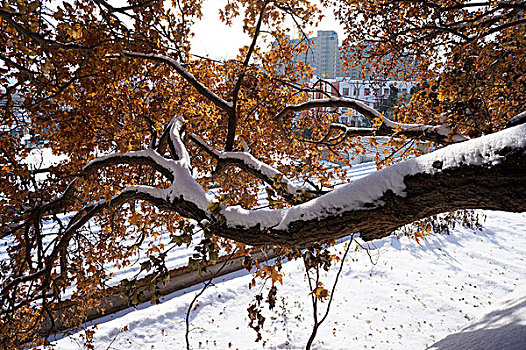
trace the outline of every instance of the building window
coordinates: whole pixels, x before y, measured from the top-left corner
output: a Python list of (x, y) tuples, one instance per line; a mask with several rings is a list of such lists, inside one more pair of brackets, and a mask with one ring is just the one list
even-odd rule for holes
[(343, 95), (345, 96), (349, 96), (349, 88), (343, 88)]
[(364, 88), (364, 95), (370, 95), (370, 88)]
[(384, 88), (384, 90), (383, 94), (385, 95), (389, 95), (390, 91), (389, 92), (389, 88)]

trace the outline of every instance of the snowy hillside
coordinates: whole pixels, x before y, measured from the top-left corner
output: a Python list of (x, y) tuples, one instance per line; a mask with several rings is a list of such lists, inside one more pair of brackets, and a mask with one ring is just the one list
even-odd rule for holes
[[(428, 236), (421, 246), (405, 237), (399, 239), (391, 237), (369, 243), (374, 265), (364, 250), (351, 251), (345, 264), (328, 320), (320, 327), (313, 349), (423, 349), (457, 331), (492, 308), (497, 301), (518, 288), (526, 276), (526, 213), (516, 214), (497, 212), (485, 212), (487, 218), (482, 232), (458, 227), (451, 235)], [(312, 312), (304, 268), (298, 260), (284, 264), (284, 286), (278, 285), (277, 306), (273, 311), (265, 310), (263, 314), (266, 318), (262, 342), (255, 343), (256, 333), (247, 326), (247, 308), (261, 287), (248, 288), (252, 275), (242, 271), (222, 277), (199, 298), (191, 315), (191, 344), (193, 349), (304, 349), (312, 327)], [(185, 315), (188, 304), (201, 287), (196, 286), (163, 298), (160, 305), (142, 304), (137, 310), (129, 309), (99, 320), (95, 337), (95, 349), (185, 349)], [(57, 349), (77, 349), (81, 346), (80, 333), (54, 341)], [(329, 287), (337, 271), (335, 267), (321, 281)], [(337, 246), (341, 252), (346, 242)]]

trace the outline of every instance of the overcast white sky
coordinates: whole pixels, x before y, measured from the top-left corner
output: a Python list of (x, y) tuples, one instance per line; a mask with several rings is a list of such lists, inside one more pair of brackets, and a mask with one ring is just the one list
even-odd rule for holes
[[(192, 53), (216, 59), (226, 59), (235, 57), (240, 47), (250, 44), (250, 38), (243, 33), (242, 28), (242, 24), (240, 20), (233, 23), (231, 27), (226, 26), (219, 19), (219, 9), (224, 7), (228, 0), (209, 0), (203, 2), (203, 17), (192, 29), (195, 35), (192, 41)], [(317, 30), (334, 30), (338, 32), (340, 44), (343, 38), (343, 30), (339, 24), (334, 18), (332, 9), (326, 9), (324, 12), (324, 18), (317, 28), (308, 28), (308, 31), (312, 31), (315, 35)], [(109, 0), (108, 2), (114, 6), (118, 7), (127, 5), (129, 1), (123, 0)], [(51, 8), (58, 6), (64, 1), (68, 2), (71, 0), (47, 0), (47, 5)], [(297, 32), (293, 31), (291, 36), (296, 37), (299, 36)], [(124, 15), (120, 18), (126, 22), (128, 20)], [(290, 27), (294, 28), (291, 20)], [(316, 4), (318, 0), (312, 0)]]
[[(250, 44), (250, 38), (242, 33), (242, 25), (240, 21), (234, 23), (232, 27), (225, 26), (219, 19), (218, 11), (226, 4), (226, 0), (212, 0), (205, 3), (203, 9), (203, 19), (193, 27), (195, 34), (192, 44), (192, 53), (217, 59), (233, 58), (237, 53), (240, 47)], [(326, 10), (324, 13), (325, 17), (317, 28), (308, 28), (315, 34), (317, 30), (334, 30), (338, 32), (340, 43), (343, 37), (343, 31), (339, 25), (334, 19), (332, 10)], [(298, 33), (293, 32), (292, 35), (297, 38)]]

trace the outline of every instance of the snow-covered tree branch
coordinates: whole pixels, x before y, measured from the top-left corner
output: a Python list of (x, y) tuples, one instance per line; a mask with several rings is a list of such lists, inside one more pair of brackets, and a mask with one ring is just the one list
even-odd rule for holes
[[(165, 273), (164, 259), (185, 243), (195, 250), (188, 265), (216, 261), (221, 246), (248, 254), (245, 245), (319, 249), (323, 243), (355, 233), (365, 240), (387, 236), (399, 227), (431, 215), (458, 209), (526, 210), (526, 117), (524, 7), (522, 3), (471, 3), (464, 1), (452, 6), (419, 1), (357, 0), (336, 3), (340, 9), (335, 15), (345, 30), (343, 66), (350, 69), (359, 64), (363, 76), (409, 82), (414, 89), (405, 89), (406, 102), (381, 106), (387, 87), (366, 102), (333, 93), (339, 80), (325, 80), (319, 68), (310, 66), (311, 44), (306, 31), (316, 26), (328, 1), (229, 1), (219, 13), (219, 20), (234, 29), (239, 22), (248, 39), (226, 59), (195, 54), (193, 35), (209, 1), (125, 1), (118, 6), (102, 0), (65, 2), (51, 7), (46, 1), (9, 1), (1, 8), (0, 76), (0, 235), (4, 249), (0, 255), (0, 344), (10, 348), (26, 343), (44, 344), (37, 334), (43, 318), (53, 318), (54, 308), (66, 293), (81, 306), (70, 324), (79, 326), (112, 276), (107, 266), (127, 266), (143, 256), (157, 263), (156, 277)], [(347, 176), (355, 154), (390, 166), (354, 181)], [(372, 128), (360, 128), (363, 123), (326, 112), (339, 108), (352, 109), (372, 123)], [(287, 19), (292, 19), (305, 41), (291, 39)], [(367, 150), (378, 145), (373, 136), (384, 136), (382, 149)], [(394, 122), (381, 113), (392, 107)], [(352, 136), (366, 136), (368, 143)]]

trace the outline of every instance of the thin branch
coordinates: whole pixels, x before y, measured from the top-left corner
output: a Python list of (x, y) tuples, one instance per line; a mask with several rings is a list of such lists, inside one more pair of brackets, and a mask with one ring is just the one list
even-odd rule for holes
[(232, 95), (232, 101), (233, 107), (229, 113), (227, 131), (227, 135), (225, 147), (225, 151), (232, 151), (235, 140), (235, 137), (237, 125), (237, 120), (238, 118), (236, 110), (239, 92), (244, 78), (246, 73), (246, 69), (248, 65), (255, 48), (258, 37), (259, 36), (268, 0), (265, 0), (262, 5), (260, 12), (259, 18), (253, 36), (251, 44), (246, 55), (242, 66), (241, 71), (236, 82)]
[(353, 243), (354, 239), (354, 235), (353, 233), (344, 254), (338, 271), (332, 288), (327, 306), (327, 308), (324, 315), (318, 324), (320, 325), (324, 322), (328, 315), (334, 297), (334, 293), (340, 277), (344, 264), (346, 258), (350, 249), (352, 243)]
[[(337, 123), (331, 123), (327, 132), (321, 139), (316, 141), (304, 139), (300, 139), (300, 141), (319, 145), (323, 145), (329, 147), (333, 147), (338, 145), (342, 143), (347, 137), (362, 136), (382, 136), (382, 130), (377, 129), (373, 128), (369, 128), (349, 127), (343, 124)], [(333, 131), (339, 131), (339, 134), (331, 138)], [(389, 135), (392, 133), (386, 133), (385, 135)]]
[[(309, 280), (309, 286), (311, 289), (311, 293), (313, 306), (314, 316), (314, 322), (312, 331), (306, 346), (306, 350), (310, 350), (313, 342), (317, 334), (318, 329), (326, 319), (329, 313), (334, 296), (335, 290), (339, 280), (344, 264), (344, 263), (354, 239), (354, 234), (353, 234), (346, 248), (339, 267), (335, 280), (333, 284), (332, 289), (329, 295), (329, 300), (324, 314), (322, 318), (318, 320), (317, 305), (318, 300), (314, 294), (314, 289), (312, 289), (312, 285), (310, 282), (310, 277), (307, 265), (305, 263), (305, 266)], [(316, 269), (317, 279), (319, 276), (319, 267), (320, 266), (316, 265)], [(316, 284), (316, 288), (318, 287)]]
[[(466, 141), (467, 138), (459, 134), (451, 134), (451, 129), (446, 125), (442, 125), (436, 126), (420, 124), (410, 124), (394, 122), (384, 116), (379, 112), (362, 102), (355, 99), (340, 97), (333, 97), (326, 99), (317, 99), (311, 100), (295, 105), (288, 105), (275, 117), (279, 121), (294, 113), (314, 109), (327, 107), (334, 108), (349, 108), (353, 109), (367, 118), (372, 121), (379, 118), (382, 122), (377, 132), (386, 135), (395, 132), (416, 134), (422, 137), (433, 138), (443, 142), (445, 141), (456, 142)], [(356, 132), (357, 130), (350, 129), (349, 133)]]
[(5, 56), (1, 54), (0, 55), (0, 60), (4, 61), (7, 66), (11, 66), (17, 69), (21, 72), (28, 73), (26, 74), (33, 75), (38, 75), (39, 73), (23, 66)]
[(173, 68), (177, 73), (197, 90), (200, 94), (225, 112), (230, 113), (233, 108), (233, 103), (225, 101), (225, 100), (213, 92), (201, 83), (176, 60), (167, 56), (155, 54), (150, 54), (127, 51), (123, 51), (124, 55), (128, 56), (128, 57), (144, 59), (161, 62), (166, 64)]
[(91, 45), (83, 45), (75, 43), (64, 43), (49, 39), (39, 34), (25, 28), (14, 20), (11, 18), (17, 14), (0, 9), (0, 18), (2, 18), (6, 21), (8, 25), (19, 33), (32, 39), (44, 45), (47, 45), (51, 47), (56, 47), (64, 49), (85, 50), (90, 50), (95, 48), (107, 42), (114, 40), (114, 39), (103, 40), (95, 44)]
[(119, 7), (114, 7), (107, 2), (108, 1), (100, 0), (94, 0), (95, 2), (100, 4), (105, 7), (110, 11), (108, 12), (116, 12), (124, 14), (126, 14), (126, 11), (134, 10), (148, 5), (155, 2), (157, 2), (160, 0), (147, 0), (143, 2), (140, 2), (134, 5), (131, 5)]
[(193, 305), (197, 300), (205, 291), (212, 283), (213, 279), (217, 277), (226, 266), (231, 259), (235, 254), (237, 252), (237, 248), (232, 251), (232, 252), (225, 261), (222, 265), (208, 280), (204, 285), (200, 292), (196, 294), (188, 306), (187, 311), (185, 317), (185, 323), (186, 327), (185, 334), (186, 346), (187, 350), (190, 350), (190, 341), (189, 337), (190, 329), (189, 331), (190, 321), (190, 314), (192, 310)]

